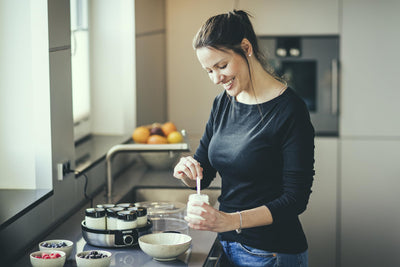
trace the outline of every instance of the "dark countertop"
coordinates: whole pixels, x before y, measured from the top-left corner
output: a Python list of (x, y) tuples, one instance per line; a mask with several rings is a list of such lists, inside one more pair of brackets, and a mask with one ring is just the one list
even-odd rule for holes
[(39, 204), (39, 203), (53, 194), (53, 189), (0, 189), (0, 203), (3, 205), (0, 205), (0, 231), (5, 228), (16, 220), (21, 216)]
[[(0, 215), (0, 231), (34, 208), (47, 198), (53, 195), (53, 188), (43, 189), (0, 189)], [(104, 159), (107, 151), (116, 144), (126, 143), (130, 141), (132, 137), (125, 135), (90, 135), (77, 142), (75, 151), (77, 160), (75, 169), (80, 172), (84, 172), (96, 163)]]
[[(75, 243), (74, 250), (64, 266), (76, 266), (75, 258), (75, 254), (84, 250), (99, 249), (110, 251), (113, 255), (112, 257), (111, 266), (121, 267), (124, 266), (203, 266), (204, 263), (217, 235), (212, 232), (201, 231), (190, 229), (189, 234), (192, 238), (192, 245), (190, 249), (176, 260), (168, 262), (159, 262), (154, 260), (149, 256), (140, 250), (139, 246), (128, 248), (99, 248), (88, 245), (83, 238), (80, 224), (84, 217), (84, 211), (91, 204), (87, 204), (60, 225), (45, 238), (42, 240), (59, 239), (68, 239)], [(171, 171), (161, 171), (149, 170), (144, 166), (139, 164), (130, 168), (114, 181), (113, 192), (113, 203), (117, 203), (131, 192), (134, 187), (139, 186), (175, 187), (186, 187), (181, 182), (173, 177)], [(39, 250), (37, 243), (32, 249), (17, 262), (14, 266), (30, 266), (29, 253)], [(106, 202), (105, 192), (102, 192), (93, 199), (93, 205), (101, 204)], [(220, 182), (217, 178), (211, 186), (216, 187), (220, 187)]]

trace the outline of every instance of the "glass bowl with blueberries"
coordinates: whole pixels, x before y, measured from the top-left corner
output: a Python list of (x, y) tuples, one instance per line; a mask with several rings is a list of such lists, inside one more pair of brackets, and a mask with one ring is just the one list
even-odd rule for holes
[(110, 266), (112, 253), (108, 252), (109, 251), (97, 250), (90, 250), (88, 251), (84, 251), (76, 254), (76, 262), (78, 267), (108, 267)]
[(39, 243), (39, 250), (42, 251), (52, 251), (54, 250), (61, 251), (65, 252), (66, 256), (67, 260), (68, 259), (72, 252), (74, 243), (73, 242), (69, 240), (59, 239), (54, 239), (56, 240), (51, 240), (43, 241)]

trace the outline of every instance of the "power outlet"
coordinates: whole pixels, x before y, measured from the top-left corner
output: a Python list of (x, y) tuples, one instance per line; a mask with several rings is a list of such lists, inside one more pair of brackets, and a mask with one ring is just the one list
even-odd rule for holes
[(63, 163), (58, 163), (57, 166), (57, 179), (60, 181), (62, 181), (64, 177), (70, 170), (70, 161), (67, 161)]

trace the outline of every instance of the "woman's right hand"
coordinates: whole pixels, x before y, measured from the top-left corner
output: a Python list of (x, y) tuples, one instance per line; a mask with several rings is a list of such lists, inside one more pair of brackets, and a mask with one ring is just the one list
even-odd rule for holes
[(203, 170), (199, 162), (194, 159), (193, 157), (189, 156), (185, 157), (182, 157), (176, 166), (175, 165), (173, 176), (176, 178), (186, 180), (187, 178), (191, 180), (195, 180), (198, 176), (201, 180), (203, 177), (203, 173), (202, 175)]

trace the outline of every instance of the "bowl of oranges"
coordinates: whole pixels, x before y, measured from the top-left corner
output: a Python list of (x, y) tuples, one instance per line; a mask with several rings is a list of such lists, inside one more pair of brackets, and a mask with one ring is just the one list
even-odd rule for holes
[[(132, 138), (135, 143), (142, 144), (162, 145), (169, 144), (176, 144), (184, 142), (184, 131), (178, 131), (176, 125), (172, 122), (166, 122), (164, 123), (154, 123), (150, 125), (145, 125), (137, 127), (132, 134)], [(161, 152), (141, 152), (140, 155), (143, 160), (147, 166), (153, 169), (162, 170), (173, 168), (177, 162), (182, 152), (172, 151), (163, 151)]]

